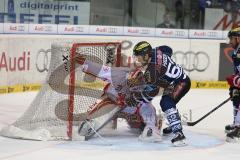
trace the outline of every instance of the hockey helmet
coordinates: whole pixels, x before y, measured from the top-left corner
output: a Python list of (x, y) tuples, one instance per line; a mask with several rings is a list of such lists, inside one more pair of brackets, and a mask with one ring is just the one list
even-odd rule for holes
[(158, 49), (162, 51), (160, 52), (162, 52), (167, 55), (171, 57), (173, 53), (172, 48), (166, 45), (161, 45), (163, 46), (159, 46)]
[(140, 41), (142, 42), (137, 43), (134, 48), (133, 51), (133, 55), (136, 56), (140, 56), (138, 55), (143, 56), (144, 56), (152, 51), (152, 47), (151, 46), (148, 42), (144, 41)]
[(238, 28), (231, 29), (228, 33), (228, 37), (230, 38), (231, 37), (240, 37), (240, 27), (236, 27)]

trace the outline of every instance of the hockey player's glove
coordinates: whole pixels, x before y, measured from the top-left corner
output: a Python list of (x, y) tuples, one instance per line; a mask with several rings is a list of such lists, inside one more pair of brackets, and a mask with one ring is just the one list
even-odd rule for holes
[(233, 102), (234, 101), (240, 99), (240, 89), (239, 89), (235, 87), (230, 87), (229, 92), (229, 94)]

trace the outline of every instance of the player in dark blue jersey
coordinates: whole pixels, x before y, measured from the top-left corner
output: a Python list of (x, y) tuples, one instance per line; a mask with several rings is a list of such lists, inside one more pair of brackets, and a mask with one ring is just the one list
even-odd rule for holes
[(157, 91), (160, 88), (164, 88), (163, 94), (160, 103), (162, 110), (165, 114), (171, 128), (171, 131), (175, 134), (171, 141), (175, 146), (181, 146), (186, 145), (185, 139), (186, 139), (182, 131), (182, 128), (180, 116), (178, 110), (176, 109), (176, 105), (185, 94), (189, 91), (191, 84), (189, 77), (185, 73), (182, 67), (177, 64), (171, 59), (172, 49), (167, 46), (160, 46), (153, 49), (149, 43), (145, 41), (142, 41), (135, 45), (133, 50), (133, 54), (136, 58), (139, 63), (143, 66), (145, 71), (144, 73), (145, 83), (151, 86), (155, 92), (151, 93), (145, 92), (147, 93), (141, 93), (141, 95), (135, 95), (135, 100), (137, 96), (142, 100), (150, 100), (157, 95), (156, 89)]
[(234, 70), (234, 74), (227, 77), (227, 80), (230, 86), (229, 92), (232, 99), (233, 107), (233, 115), (234, 117), (233, 124), (225, 126), (225, 130), (227, 134), (227, 141), (231, 142), (234, 141), (234, 142), (239, 140), (240, 138), (240, 106), (240, 87), (238, 84), (238, 78), (240, 75), (240, 27), (239, 27), (229, 31), (228, 35), (229, 41), (230, 39), (229, 43), (232, 48), (234, 48), (234, 50), (232, 53), (232, 58)]

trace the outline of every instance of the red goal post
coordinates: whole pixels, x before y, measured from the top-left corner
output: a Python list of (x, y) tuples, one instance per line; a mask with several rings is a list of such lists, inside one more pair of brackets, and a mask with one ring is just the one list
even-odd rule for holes
[[(103, 42), (101, 43), (77, 43), (73, 44), (73, 46), (71, 50), (70, 59), (70, 69), (69, 88), (69, 103), (68, 122), (68, 131), (67, 133), (69, 138), (72, 139), (72, 135), (73, 117), (74, 104), (75, 84), (75, 76), (76, 72), (74, 72), (75, 70), (75, 63), (74, 58), (76, 55), (77, 48), (84, 46), (91, 46), (93, 47), (104, 46), (106, 50), (110, 49), (115, 49), (116, 51), (116, 61), (114, 62), (110, 62), (112, 66), (114, 63), (114, 66), (119, 67), (120, 67), (121, 61), (121, 43), (117, 42)], [(106, 56), (110, 56), (112, 55), (108, 55)]]

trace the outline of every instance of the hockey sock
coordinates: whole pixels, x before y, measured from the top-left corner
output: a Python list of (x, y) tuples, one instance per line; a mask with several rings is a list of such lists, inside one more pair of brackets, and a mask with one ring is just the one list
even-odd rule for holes
[(183, 130), (182, 129), (181, 120), (178, 112), (177, 109), (173, 108), (166, 110), (165, 113), (167, 119), (172, 129), (173, 133), (179, 132)]

